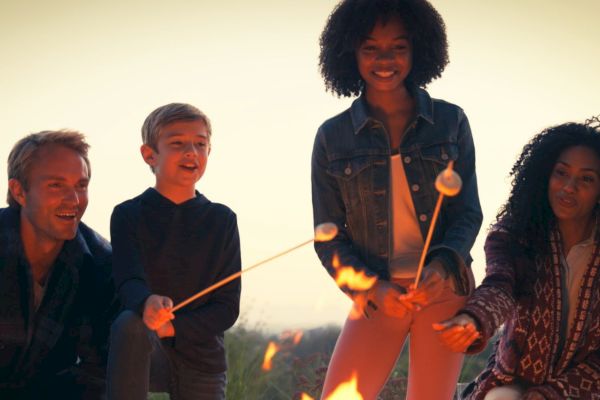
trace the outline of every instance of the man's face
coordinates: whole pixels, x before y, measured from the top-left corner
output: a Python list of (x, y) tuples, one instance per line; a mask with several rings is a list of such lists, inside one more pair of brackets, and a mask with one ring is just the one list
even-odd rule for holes
[(75, 237), (79, 223), (86, 209), (88, 202), (88, 195), (89, 171), (84, 159), (75, 151), (60, 145), (48, 145), (39, 149), (34, 162), (28, 173), (28, 187), (24, 188), (20, 183), (11, 182), (17, 190), (12, 191), (14, 197), (21, 204), (21, 217), (22, 231), (31, 232), (37, 241), (62, 243)]

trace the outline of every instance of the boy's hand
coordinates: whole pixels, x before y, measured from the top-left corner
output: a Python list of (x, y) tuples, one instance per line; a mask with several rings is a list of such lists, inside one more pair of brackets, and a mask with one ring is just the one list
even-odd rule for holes
[(450, 350), (458, 353), (465, 352), (473, 342), (481, 336), (476, 326), (476, 321), (470, 316), (466, 314), (459, 314), (453, 318), (439, 323), (434, 323), (432, 326), (434, 330), (438, 332), (438, 338), (443, 345)]
[(156, 332), (159, 338), (171, 337), (175, 336), (175, 330), (174, 326), (171, 321), (168, 321), (160, 327)]
[(175, 318), (173, 313), (171, 311), (173, 304), (172, 300), (165, 296), (161, 296), (152, 294), (147, 298), (144, 306), (143, 317), (143, 321), (150, 330), (157, 331), (167, 322)]

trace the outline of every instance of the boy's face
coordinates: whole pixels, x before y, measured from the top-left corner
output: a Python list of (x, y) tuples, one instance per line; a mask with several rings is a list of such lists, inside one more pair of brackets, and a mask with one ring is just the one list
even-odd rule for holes
[(66, 240), (73, 239), (76, 235), (79, 222), (86, 209), (88, 202), (88, 191), (89, 173), (86, 162), (76, 151), (60, 145), (49, 145), (39, 149), (36, 155), (36, 160), (28, 172), (28, 188), (24, 187), (21, 182), (13, 179), (9, 183), (12, 195), (21, 206), (21, 220), (25, 234), (32, 235), (37, 242), (54, 243), (59, 244)]
[(166, 125), (161, 129), (157, 145), (157, 151), (146, 145), (142, 145), (142, 154), (147, 164), (154, 168), (157, 184), (166, 189), (170, 188), (177, 190), (188, 188), (193, 189), (195, 184), (203, 175), (205, 171), (210, 150), (210, 141), (205, 123), (199, 119), (195, 121), (177, 121)]

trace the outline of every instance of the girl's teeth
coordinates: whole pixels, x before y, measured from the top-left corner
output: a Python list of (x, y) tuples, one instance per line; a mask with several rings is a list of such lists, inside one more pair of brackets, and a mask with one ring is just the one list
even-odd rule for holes
[(386, 78), (390, 77), (395, 73), (391, 71), (386, 71), (388, 72), (375, 72), (376, 75), (381, 77)]

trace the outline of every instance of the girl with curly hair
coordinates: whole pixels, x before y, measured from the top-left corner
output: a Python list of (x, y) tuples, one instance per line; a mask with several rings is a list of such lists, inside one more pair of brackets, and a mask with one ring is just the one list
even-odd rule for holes
[(537, 135), (526, 145), (511, 172), (513, 179), (510, 197), (497, 216), (497, 221), (488, 234), (485, 246), (487, 265), (486, 277), (457, 316), (436, 326), (442, 342), (454, 351), (475, 353), (482, 350), (498, 328), (505, 324), (487, 368), (465, 390), (465, 399), (474, 400), (514, 399), (529, 400), (589, 399), (599, 398), (600, 390), (600, 235), (599, 223), (600, 179), (600, 121), (595, 118), (585, 124), (569, 123), (549, 128)]
[[(444, 23), (437, 11), (426, 0), (344, 0), (333, 11), (321, 36), (320, 68), (328, 89), (340, 96), (359, 96), (348, 110), (324, 122), (319, 129), (315, 141), (312, 160), (312, 195), (315, 225), (325, 222), (335, 222), (340, 230), (334, 240), (315, 244), (316, 252), (328, 272), (334, 277), (339, 265), (350, 266), (377, 280), (369, 290), (342, 287), (355, 303), (338, 340), (328, 370), (322, 394), (323, 399), (356, 372), (359, 391), (364, 399), (375, 399), (387, 380), (410, 333), (410, 359), (408, 399), (452, 399), (463, 357), (444, 348), (436, 339), (431, 323), (450, 317), (463, 306), (474, 285), (469, 253), (480, 227), (482, 217), (477, 190), (474, 147), (468, 120), (461, 107), (432, 98), (423, 88), (441, 74), (448, 62), (447, 43)], [(452, 160), (463, 181), (462, 192), (445, 202), (427, 256), (421, 284), (417, 290), (410, 287), (416, 276), (417, 268), (438, 195), (434, 187), (435, 178)]]

